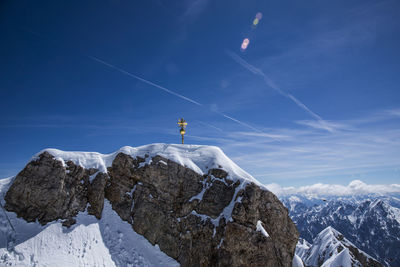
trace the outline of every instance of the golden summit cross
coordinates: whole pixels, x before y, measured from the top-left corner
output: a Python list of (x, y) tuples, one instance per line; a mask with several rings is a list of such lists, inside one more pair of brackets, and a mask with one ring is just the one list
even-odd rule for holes
[(186, 129), (187, 123), (182, 117), (178, 122), (178, 124), (180, 128), (180, 133), (182, 137), (182, 144), (184, 144), (184, 135), (186, 132), (185, 127)]

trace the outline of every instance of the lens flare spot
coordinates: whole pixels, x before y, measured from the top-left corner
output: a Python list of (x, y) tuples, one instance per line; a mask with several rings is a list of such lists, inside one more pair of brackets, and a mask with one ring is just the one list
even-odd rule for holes
[(255, 18), (253, 21), (253, 25), (255, 26), (259, 23), (259, 19)]
[(256, 15), (256, 19), (258, 19), (258, 21), (262, 19), (262, 13), (260, 12), (259, 11)]
[(242, 43), (241, 48), (243, 50), (247, 49), (248, 46), (250, 41), (249, 40), (248, 38), (245, 38)]

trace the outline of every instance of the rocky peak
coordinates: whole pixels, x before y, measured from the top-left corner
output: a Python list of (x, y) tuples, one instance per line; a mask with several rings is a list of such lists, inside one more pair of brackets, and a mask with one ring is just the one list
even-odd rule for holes
[(313, 241), (313, 245), (307, 245), (309, 249), (304, 249), (304, 244), (298, 244), (297, 247), (298, 252), (302, 254), (302, 258), (307, 266), (367, 266), (373, 267), (384, 266), (361, 250), (348, 240), (339, 232), (330, 226), (319, 233)]
[(156, 144), (137, 148), (125, 147), (115, 153), (104, 155), (98, 153), (66, 152), (52, 149), (41, 152), (16, 176), (5, 197), (5, 208), (28, 221), (39, 221), (42, 225), (55, 220), (62, 220), (67, 227), (74, 223), (74, 217), (80, 212), (86, 210), (100, 220), (105, 199), (109, 200), (113, 208), (123, 220), (131, 224), (134, 231), (142, 235), (151, 243), (159, 246), (161, 250), (184, 266), (291, 266), (298, 235), (295, 225), (289, 218), (287, 210), (273, 193), (269, 191), (225, 156), (221, 150), (215, 147), (178, 145)]

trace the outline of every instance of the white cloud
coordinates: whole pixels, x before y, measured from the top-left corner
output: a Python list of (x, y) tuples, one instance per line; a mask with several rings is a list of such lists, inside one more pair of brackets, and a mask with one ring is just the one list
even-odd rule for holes
[(373, 185), (371, 184), (367, 184), (359, 180), (352, 180), (347, 186), (334, 184), (327, 184), (319, 183), (312, 185), (306, 186), (302, 186), (297, 188), (293, 187), (283, 187), (277, 184), (269, 184), (265, 186), (275, 194), (279, 196), (283, 196), (297, 194), (301, 195), (314, 196), (350, 196), (354, 195), (377, 194), (383, 195), (392, 194), (396, 194), (400, 193), (400, 184), (382, 185), (377, 184)]

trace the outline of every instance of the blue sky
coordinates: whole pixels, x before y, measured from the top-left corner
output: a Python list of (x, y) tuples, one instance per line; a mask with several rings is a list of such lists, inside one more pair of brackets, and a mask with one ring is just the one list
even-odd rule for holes
[[(125, 145), (136, 146), (157, 142), (180, 143), (180, 136), (176, 125), (178, 118), (183, 117), (188, 121), (186, 143), (220, 146), (228, 156), (263, 183), (275, 183), (285, 186), (299, 186), (318, 182), (346, 184), (355, 179), (380, 184), (398, 183), (400, 176), (400, 25), (400, 2), (393, 0), (363, 1), (227, 1), (196, 0), (174, 1), (161, 0), (137, 1), (110, 0), (104, 1), (6, 1), (0, 4), (0, 134), (0, 177), (15, 175), (36, 152), (48, 147), (70, 150), (112, 152)], [(256, 27), (252, 26), (253, 19), (260, 11), (262, 18)], [(245, 51), (240, 50), (244, 37), (251, 41)]]

